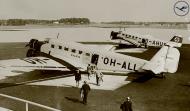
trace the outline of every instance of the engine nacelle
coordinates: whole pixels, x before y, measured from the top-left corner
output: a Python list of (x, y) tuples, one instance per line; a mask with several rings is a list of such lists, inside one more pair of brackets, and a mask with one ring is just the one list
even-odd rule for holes
[(43, 41), (39, 41), (36, 39), (31, 39), (30, 41), (26, 46), (26, 47), (29, 46), (29, 50), (28, 50), (26, 55), (27, 57), (31, 57), (36, 56), (37, 53), (40, 52), (40, 49), (43, 44), (45, 44), (45, 42)]
[(116, 32), (112, 31), (110, 35), (111, 40), (119, 39), (121, 39), (116, 36), (121, 32)]

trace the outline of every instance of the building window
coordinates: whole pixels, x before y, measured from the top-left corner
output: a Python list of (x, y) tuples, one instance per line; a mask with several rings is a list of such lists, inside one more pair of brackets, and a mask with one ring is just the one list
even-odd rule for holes
[(55, 47), (52, 43), (51, 46), (51, 48), (54, 48)]
[(62, 49), (62, 46), (59, 46), (59, 49)]
[(67, 51), (70, 49), (66, 47), (65, 48), (64, 46), (64, 50)]
[(79, 54), (82, 54), (82, 51), (79, 51)]

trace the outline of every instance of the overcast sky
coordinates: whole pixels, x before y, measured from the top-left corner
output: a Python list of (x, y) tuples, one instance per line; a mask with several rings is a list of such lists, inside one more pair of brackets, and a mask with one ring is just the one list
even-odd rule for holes
[[(18, 18), (22, 18), (45, 19), (57, 19), (69, 17), (86, 17), (90, 19), (92, 21), (100, 22), (101, 21), (118, 21), (122, 20), (135, 21), (186, 21), (190, 21), (190, 13), (187, 15), (183, 17), (178, 17), (180, 16), (175, 15), (173, 8), (174, 5), (177, 0), (0, 0), (0, 19)], [(190, 5), (190, 0), (184, 0), (187, 1)]]

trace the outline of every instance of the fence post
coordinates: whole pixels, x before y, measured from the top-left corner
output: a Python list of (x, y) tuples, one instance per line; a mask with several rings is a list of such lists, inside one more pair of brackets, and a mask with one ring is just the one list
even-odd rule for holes
[(28, 111), (28, 103), (26, 101), (26, 111)]

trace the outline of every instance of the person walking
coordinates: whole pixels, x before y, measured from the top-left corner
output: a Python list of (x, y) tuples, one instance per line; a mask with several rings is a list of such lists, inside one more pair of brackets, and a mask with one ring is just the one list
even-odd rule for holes
[(127, 97), (125, 101), (120, 105), (120, 109), (123, 111), (132, 111), (132, 103), (130, 99), (130, 97)]
[(81, 79), (81, 75), (79, 70), (76, 70), (75, 74), (73, 75), (75, 75), (76, 87), (79, 87), (79, 83)]
[(96, 83), (99, 87), (100, 83), (100, 79), (103, 83), (103, 75), (101, 71), (97, 70), (95, 71), (96, 75)]
[(100, 74), (98, 70), (95, 71), (96, 75), (96, 83), (99, 87), (100, 83), (99, 85), (100, 78)]
[(89, 85), (88, 85), (86, 81), (84, 81), (84, 83), (81, 88), (80, 91), (81, 97), (83, 100), (83, 104), (87, 104), (88, 93), (89, 93), (91, 89)]
[(90, 76), (92, 72), (92, 69), (89, 63), (87, 67), (88, 78), (90, 81)]
[(100, 72), (100, 79), (103, 83), (103, 74), (104, 73)]

